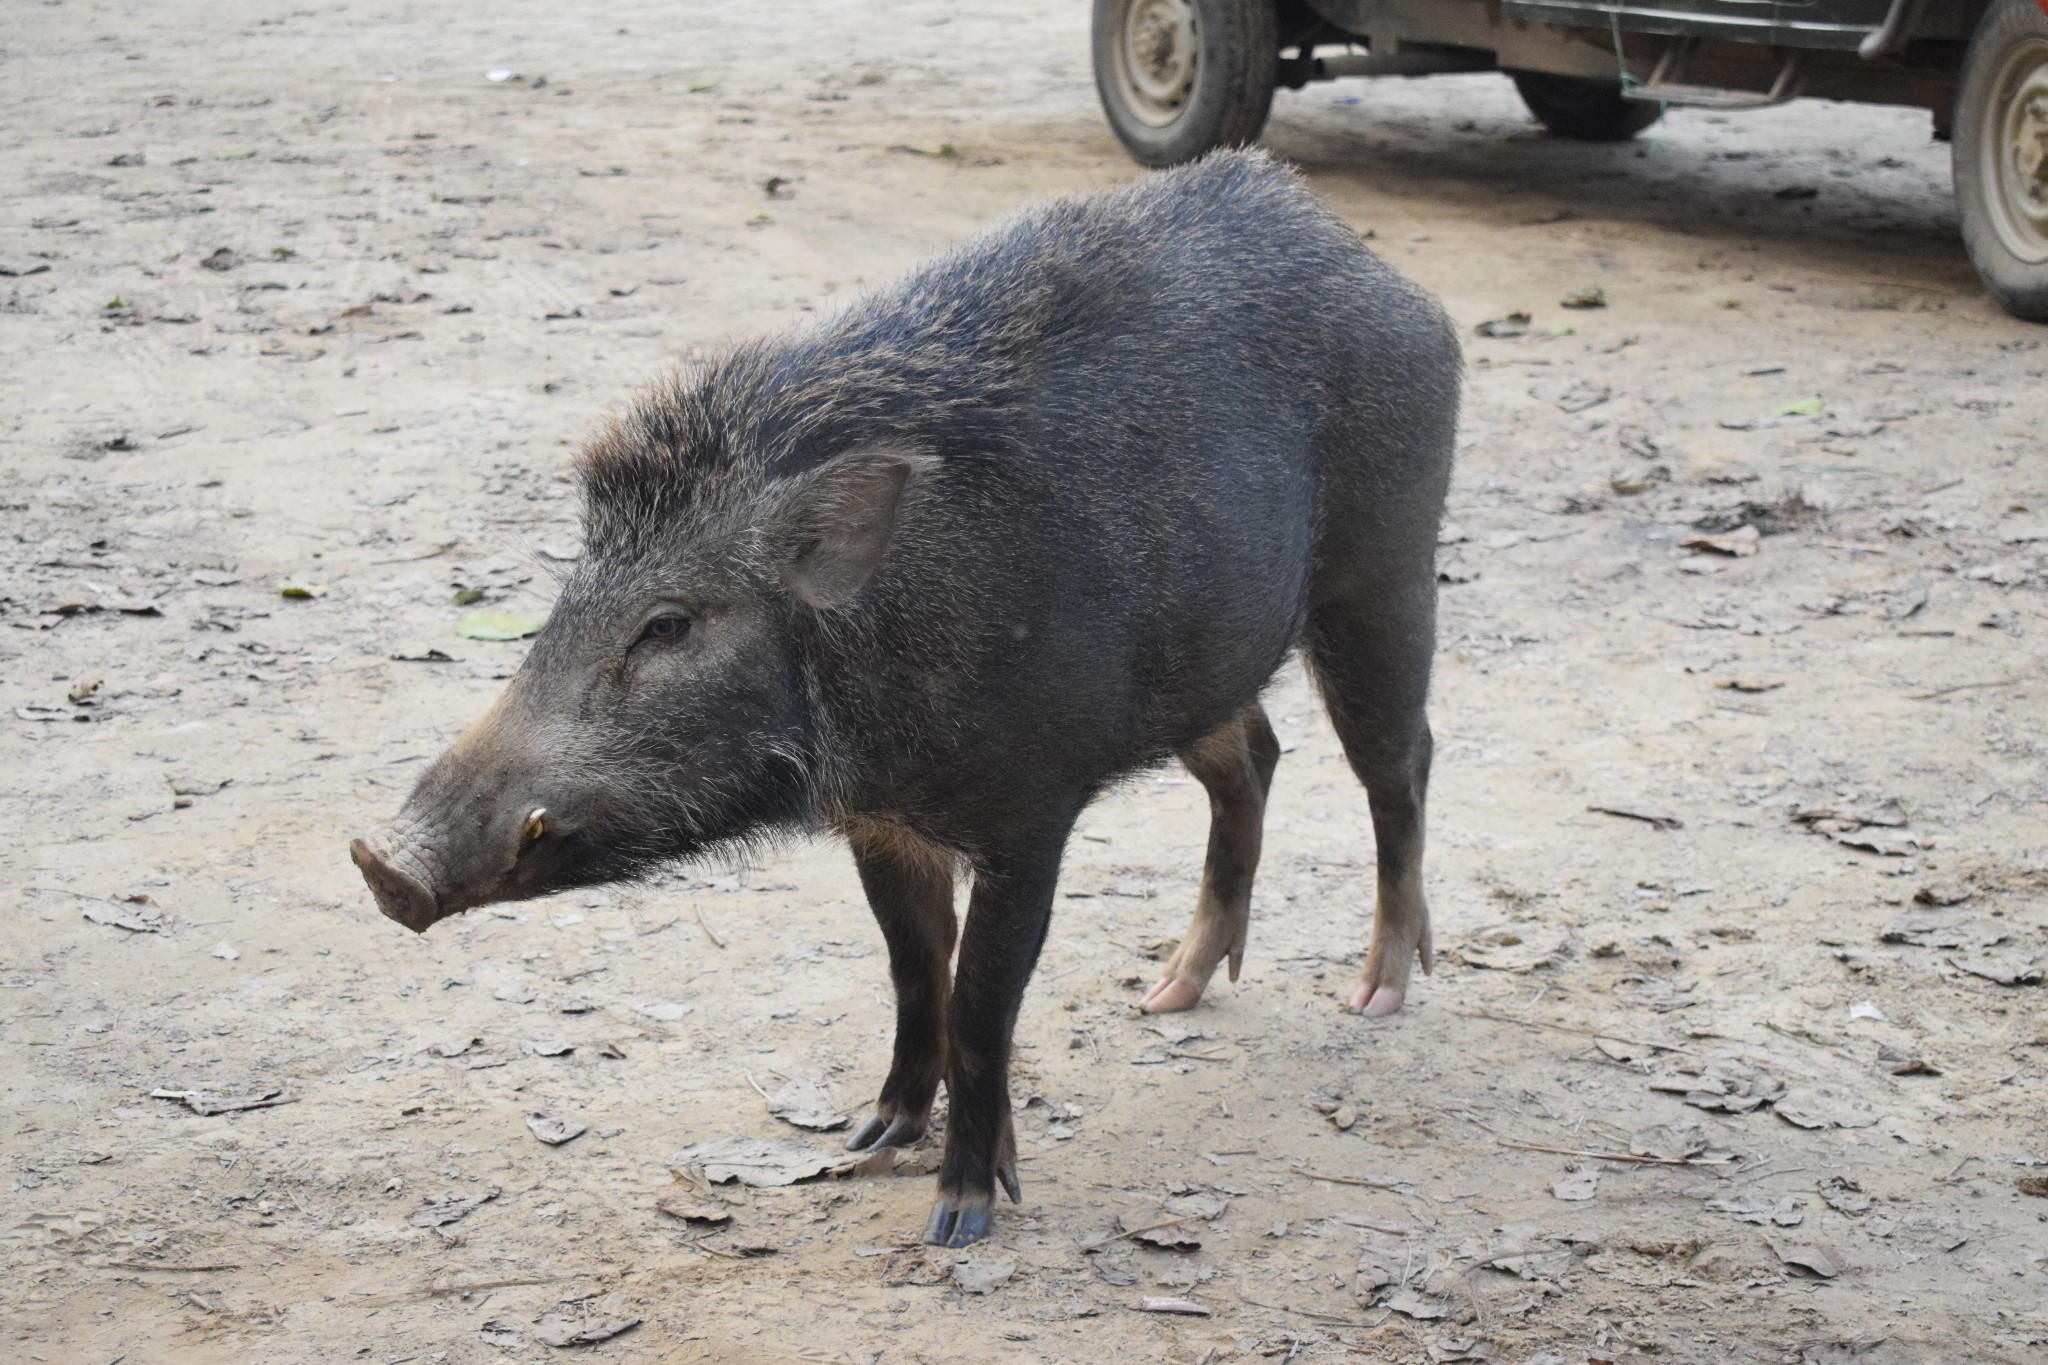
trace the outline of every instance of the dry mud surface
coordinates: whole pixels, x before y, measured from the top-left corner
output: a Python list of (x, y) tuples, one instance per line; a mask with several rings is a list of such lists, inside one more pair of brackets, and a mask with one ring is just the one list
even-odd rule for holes
[[(522, 647), (456, 638), (454, 593), (537, 612), (577, 534), (564, 460), (604, 406), (678, 356), (824, 309), (1033, 197), (1132, 177), (1092, 104), (1082, 4), (210, 6), (20, 2), (0, 32), (0, 745), (5, 1196), (0, 1356), (41, 1361), (763, 1361), (2018, 1362), (2048, 1359), (2048, 685), (2048, 334), (1996, 313), (1970, 275), (1924, 115), (1814, 104), (1738, 119), (1682, 111), (1633, 146), (1571, 146), (1538, 133), (1499, 77), (1320, 87), (1280, 98), (1268, 141), (1389, 257), (1441, 294), (1469, 337), (1470, 401), (1446, 544), (1431, 878), (1443, 962), (1400, 1016), (1367, 1023), (1337, 1008), (1364, 945), (1373, 862), (1363, 800), (1297, 670), (1273, 687), (1282, 762), (1245, 975), (1190, 1014), (1148, 1020), (1132, 1004), (1191, 911), (1205, 826), (1200, 792), (1176, 771), (1140, 776), (1088, 814), (1021, 1027), (1016, 1086), (1026, 1201), (968, 1254), (919, 1247), (930, 1179), (874, 1170), (759, 1190), (676, 1179), (675, 1154), (725, 1137), (832, 1145), (771, 1116), (762, 1095), (808, 1080), (855, 1114), (881, 1081), (889, 1017), (885, 960), (842, 849), (826, 846), (470, 916), (418, 939), (377, 917), (343, 852), (501, 685)], [(538, 1113), (587, 1130), (550, 1147), (527, 1124)], [(1534, 315), (1525, 336), (1473, 335), (1516, 309)], [(1139, 1312), (1144, 1298), (1188, 1299), (1208, 1317)], [(1560, 304), (1597, 284), (1605, 309)]]

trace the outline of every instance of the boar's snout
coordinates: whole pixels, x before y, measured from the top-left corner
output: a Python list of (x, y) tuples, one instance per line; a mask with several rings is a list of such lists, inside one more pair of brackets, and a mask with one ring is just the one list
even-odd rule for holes
[(442, 916), (433, 892), (423, 879), (400, 866), (400, 857), (392, 852), (382, 838), (352, 840), (349, 847), (350, 855), (372, 892), (382, 912), (389, 918), (417, 933), (423, 933)]

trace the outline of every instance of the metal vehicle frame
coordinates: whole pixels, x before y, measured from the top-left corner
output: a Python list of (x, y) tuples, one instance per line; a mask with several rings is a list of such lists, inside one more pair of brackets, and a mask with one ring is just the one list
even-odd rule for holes
[(1668, 107), (1759, 108), (1807, 97), (1927, 108), (1937, 137), (1951, 139), (1965, 244), (1995, 298), (2017, 315), (2048, 321), (2048, 0), (1096, 0), (1094, 39), (1097, 85), (1114, 131), (1139, 161), (1163, 166), (1259, 136), (1275, 88), (1325, 79), (1501, 70), (1511, 75), (1531, 111), (1555, 133), (1593, 140), (1625, 139), (1655, 122)]

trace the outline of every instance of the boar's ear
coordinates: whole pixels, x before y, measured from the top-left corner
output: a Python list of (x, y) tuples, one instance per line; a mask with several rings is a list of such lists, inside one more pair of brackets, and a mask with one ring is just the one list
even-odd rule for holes
[(856, 596), (885, 556), (897, 527), (904, 491), (912, 478), (937, 463), (929, 456), (895, 449), (871, 447), (858, 449), (836, 457), (800, 480), (782, 514), (796, 553), (783, 567), (783, 583), (798, 599), (817, 609), (843, 607)]

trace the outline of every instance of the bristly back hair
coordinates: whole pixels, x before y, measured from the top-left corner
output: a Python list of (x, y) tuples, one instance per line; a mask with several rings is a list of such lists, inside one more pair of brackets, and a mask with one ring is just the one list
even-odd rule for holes
[(1141, 294), (1150, 285), (1147, 257), (1164, 240), (1223, 256), (1244, 251), (1236, 235), (1247, 214), (1283, 226), (1329, 216), (1290, 169), (1258, 150), (1222, 153), (1105, 193), (1059, 197), (1034, 206), (968, 239), (889, 287), (861, 296), (840, 313), (770, 337), (752, 339), (658, 377), (600, 426), (577, 457), (590, 544), (707, 530), (742, 531), (770, 482), (797, 474), (859, 443), (889, 442), (947, 457), (965, 448), (999, 456), (1020, 434), (1010, 416), (1037, 384), (1038, 358), (1088, 330), (1117, 293)]

